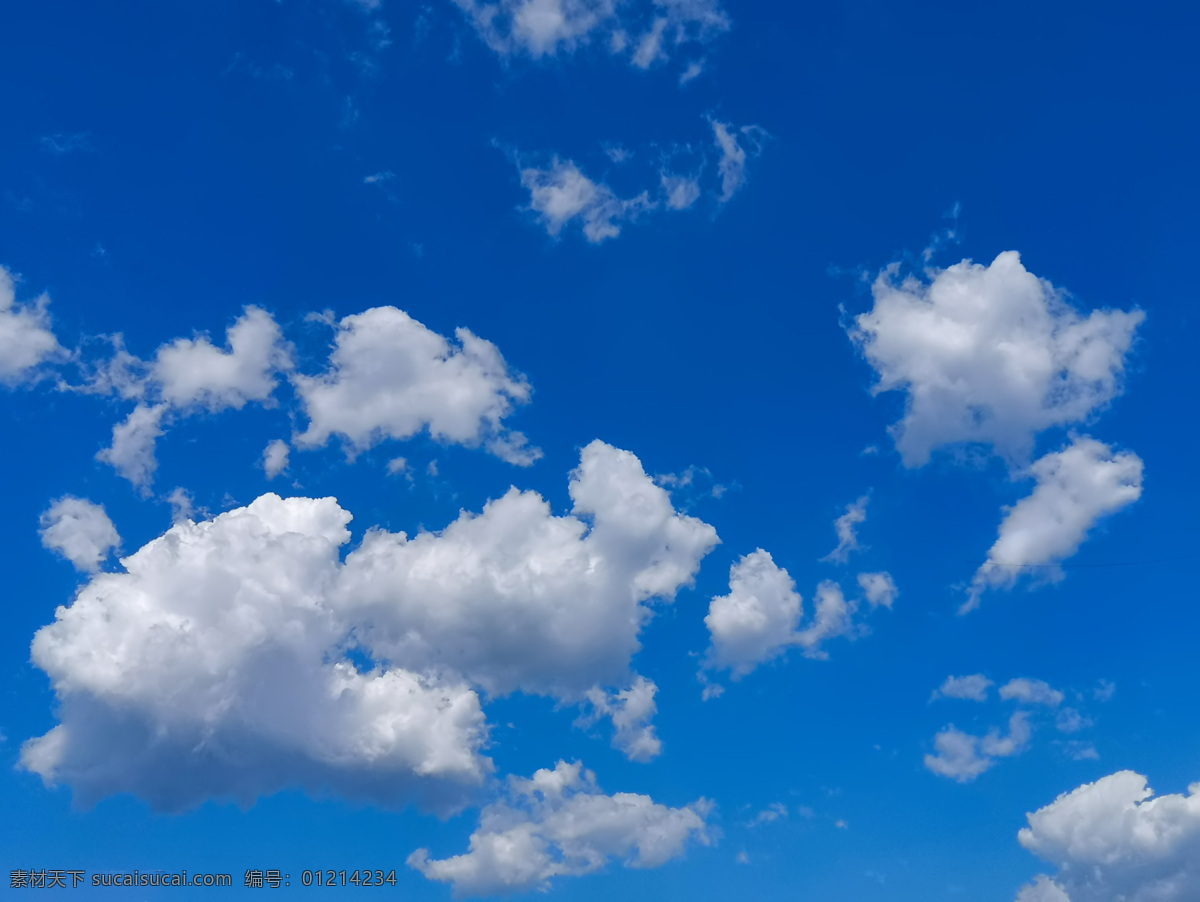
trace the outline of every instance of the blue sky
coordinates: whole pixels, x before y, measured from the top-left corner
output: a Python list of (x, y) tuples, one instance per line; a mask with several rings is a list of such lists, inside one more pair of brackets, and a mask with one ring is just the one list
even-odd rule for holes
[[(1196, 692), (1194, 402), (1187, 388), (1194, 334), (1196, 14), (1179, 6), (847, 3), (817, 8), (707, 0), (271, 0), (107, 6), (57, 1), (13, 6), (0, 40), (6, 130), (0, 145), (0, 364), (7, 582), (0, 622), (0, 847), (5, 870), (231, 872), (234, 887), (104, 889), (131, 898), (299, 893), (304, 869), (393, 869), (407, 899), (547, 893), (565, 900), (624, 898), (1181, 902), (1200, 896), (1200, 696)], [(252, 867), (290, 874), (289, 889), (245, 889)]]

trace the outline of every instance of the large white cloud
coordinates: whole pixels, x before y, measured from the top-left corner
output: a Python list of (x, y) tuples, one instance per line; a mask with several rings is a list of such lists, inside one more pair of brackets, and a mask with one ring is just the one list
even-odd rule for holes
[(44, 294), (31, 303), (18, 305), (16, 299), (14, 274), (0, 265), (0, 384), (15, 384), (33, 377), (42, 365), (66, 354), (53, 332), (48, 311), (49, 298)]
[(584, 448), (569, 485), (573, 515), (557, 517), (539, 494), (513, 489), (475, 515), (464, 513), (440, 533), (404, 534), (373, 530), (347, 559), (340, 588), (365, 626), (358, 633), (379, 655), (421, 667), (451, 667), (494, 696), (518, 690), (581, 702), (593, 686), (629, 686), (631, 657), (639, 650), (638, 632), (652, 613), (648, 600), (673, 598), (678, 589), (690, 585), (702, 559), (719, 541), (712, 526), (674, 511), (668, 493), (649, 479), (635, 455), (596, 441)]
[(33, 641), (32, 660), (49, 675), (59, 700), (59, 726), (23, 745), (21, 764), (51, 783), (68, 783), (84, 801), (128, 791), (163, 809), (187, 807), (214, 796), (246, 800), (293, 785), (398, 804), (418, 799), (436, 807), (454, 806), (490, 772), (490, 762), (478, 752), (487, 737), (478, 695), (459, 680), (423, 676), (398, 666), (361, 671), (344, 659), (349, 624), (333, 587), (340, 571), (338, 548), (349, 539), (349, 515), (332, 499), (264, 497), (203, 523), (183, 522), (123, 560), (125, 572), (97, 574)]
[[(790, 574), (775, 563), (769, 552), (758, 549), (733, 564), (730, 571), (729, 594), (712, 598), (705, 622), (710, 634), (710, 644), (705, 660), (705, 668), (731, 670), (734, 680), (746, 675), (760, 664), (784, 654), (791, 647), (801, 647), (807, 657), (822, 658), (827, 656), (821, 645), (836, 636), (853, 636), (860, 631), (853, 618), (858, 608), (857, 601), (847, 601), (840, 587), (832, 581), (823, 582), (817, 587), (814, 613), (808, 625), (802, 629), (803, 601)], [(889, 574), (869, 574), (862, 587), (875, 598), (871, 607), (890, 602), (896, 590)]]
[(985, 443), (1011, 460), (1025, 460), (1031, 451), (1035, 434), (1047, 428), (1082, 422), (1120, 393), (1126, 355), (1144, 315), (1141, 311), (1095, 310), (1085, 316), (1073, 307), (1063, 292), (1025, 269), (1015, 251), (1001, 253), (988, 267), (965, 260), (944, 270), (931, 270), (925, 279), (912, 276), (899, 280), (896, 266), (883, 271), (873, 286), (874, 308), (856, 318), (851, 335), (880, 377), (874, 391), (904, 391), (907, 399), (905, 417), (891, 429), (906, 466), (921, 466), (938, 447), (963, 443)]
[(681, 48), (690, 44), (701, 45), (729, 29), (729, 21), (716, 0), (661, 0), (630, 2), (615, 0), (497, 0), (490, 2), (475, 0), (455, 0), (490, 48), (502, 57), (523, 55), (536, 59), (570, 54), (587, 44), (598, 44), (613, 55), (627, 58), (632, 66), (644, 69), (668, 59)]
[(40, 517), (40, 535), (43, 546), (60, 554), (81, 571), (96, 572), (110, 551), (120, 545), (120, 535), (103, 507), (88, 500), (65, 495), (53, 503)]
[(545, 695), (612, 719), (615, 745), (635, 760), (649, 760), (661, 747), (652, 725), (656, 686), (631, 671), (652, 599), (669, 600), (693, 579), (702, 558), (719, 541), (711, 525), (677, 513), (634, 455), (597, 441), (586, 447), (570, 482), (574, 514), (556, 518), (540, 495), (512, 490), (476, 515), (465, 513), (440, 533), (396, 534), (374, 529), (342, 563), (338, 549), (349, 541), (349, 514), (333, 500), (268, 496), (206, 522), (183, 521), (122, 561), (126, 572), (97, 574), (33, 641), (33, 661), (49, 675), (60, 702), (60, 726), (25, 745), (22, 762), (50, 782), (70, 783), (83, 799), (130, 791), (161, 807), (184, 807), (211, 796), (252, 797), (292, 785), (397, 803), (413, 800), (452, 807), (491, 770), (481, 751), (487, 732), (477, 688), (493, 696), (516, 691)]
[(468, 852), (445, 859), (431, 859), (428, 849), (418, 849), (407, 862), (430, 879), (452, 884), (457, 896), (494, 895), (548, 888), (553, 878), (594, 873), (616, 858), (627, 867), (654, 869), (683, 854), (690, 841), (710, 843), (706, 822), (712, 805), (703, 799), (676, 809), (655, 802), (647, 795), (628, 793), (604, 794), (596, 784), (595, 777), (578, 762), (570, 764), (560, 761), (554, 769), (539, 769), (531, 779), (509, 777), (506, 798), (489, 805), (481, 812), (479, 826), (470, 838)]
[(1141, 496), (1143, 463), (1133, 452), (1114, 453), (1109, 446), (1087, 437), (1077, 437), (1063, 450), (1045, 455), (1031, 465), (1030, 472), (1037, 482), (1032, 493), (1007, 510), (996, 542), (988, 552), (988, 559), (977, 571), (964, 610), (977, 606), (984, 590), (995, 587), (1010, 587), (1033, 568), (1036, 574), (1052, 580), (1062, 578), (1058, 563), (1076, 552), (1094, 524), (1137, 500)]
[(1059, 869), (1053, 877), (1043, 876), (1017, 898), (1021, 902), (1189, 902), (1200, 897), (1200, 782), (1189, 787), (1187, 794), (1170, 794), (1155, 798), (1143, 775), (1123, 770), (1060, 796), (1051, 804), (1028, 815), (1029, 826), (1020, 831), (1017, 838), (1024, 847)]
[(426, 429), (436, 440), (474, 446), (485, 444), (497, 456), (522, 466), (534, 462), (542, 452), (525, 444), (524, 435), (507, 431), (502, 423), (516, 405), (528, 402), (532, 391), (527, 380), (510, 370), (496, 346), (464, 328), (456, 329), (456, 345), (399, 309), (385, 305), (343, 318), (338, 324), (328, 370), (319, 376), (293, 375), (293, 381), (310, 422), (306, 430), (295, 438), (296, 447), (309, 448), (323, 445), (335, 434), (341, 437), (351, 453), (364, 450), (388, 439), (407, 439)]

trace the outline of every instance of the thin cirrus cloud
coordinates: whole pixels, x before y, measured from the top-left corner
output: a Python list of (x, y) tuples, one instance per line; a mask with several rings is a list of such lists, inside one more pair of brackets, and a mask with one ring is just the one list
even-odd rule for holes
[(424, 847), (411, 854), (407, 863), (431, 880), (452, 884), (456, 896), (496, 895), (548, 889), (555, 878), (595, 873), (614, 859), (622, 859), (626, 867), (643, 869), (658, 867), (684, 854), (690, 842), (708, 845), (712, 840), (706, 823), (713, 805), (703, 798), (677, 809), (654, 802), (648, 795), (631, 793), (605, 794), (582, 764), (559, 761), (554, 769), (539, 769), (531, 778), (509, 777), (502, 797), (481, 810), (478, 828), (471, 834), (468, 851), (446, 859), (433, 859)]
[(731, 28), (728, 17), (716, 0), (640, 0), (622, 3), (617, 0), (497, 0), (488, 3), (477, 0), (454, 0), (487, 46), (505, 61), (521, 57), (538, 60), (568, 57), (589, 46), (642, 70), (668, 63), (681, 52), (694, 55), (686, 66), (684, 83), (700, 73), (692, 69), (703, 64), (695, 55), (703, 53), (705, 46)]
[(631, 670), (643, 625), (693, 579), (702, 559), (718, 541), (712, 526), (674, 511), (666, 491), (653, 483), (634, 455), (597, 441), (586, 447), (569, 481), (573, 513), (555, 517), (542, 496), (513, 489), (475, 514), (465, 513), (442, 530), (413, 536), (373, 528), (342, 561), (351, 515), (332, 498), (262, 496), (251, 504), (198, 523), (185, 519), (123, 560), (124, 572), (97, 573), (34, 639), (32, 659), (50, 678), (60, 702), (57, 727), (23, 746), (21, 764), (51, 784), (69, 784), (83, 803), (126, 791), (163, 810), (185, 809), (211, 798), (253, 799), (293, 785), (383, 804), (417, 803), (441, 811), (458, 809), (480, 793), (491, 773), (483, 700), (518, 692), (549, 697), (612, 720), (615, 745), (634, 760), (649, 760), (662, 748), (651, 726), (656, 686)]
[(852, 552), (858, 550), (857, 526), (866, 521), (866, 510), (869, 500), (869, 495), (863, 495), (846, 507), (846, 511), (833, 522), (838, 541), (837, 546), (821, 560), (837, 563), (845, 563)]
[(1192, 784), (1185, 793), (1155, 796), (1145, 776), (1127, 769), (1083, 785), (1027, 816), (1028, 826), (1020, 830), (1017, 838), (1023, 847), (1059, 869), (1055, 875), (1040, 875), (1018, 893), (1016, 902), (1114, 902), (1127, 899), (1149, 902), (1185, 902), (1200, 897), (1200, 783)]
[(509, 154), (517, 165), (522, 187), (530, 193), (526, 208), (553, 238), (572, 228), (578, 228), (589, 243), (597, 244), (619, 236), (624, 227), (659, 209), (677, 212), (693, 208), (704, 194), (703, 175), (707, 163), (711, 162), (718, 173), (718, 183), (709, 191), (718, 207), (726, 203), (745, 185), (747, 159), (761, 153), (766, 132), (757, 126), (735, 127), (709, 118), (715, 141), (692, 171), (681, 173), (666, 165), (657, 172), (657, 184), (624, 198), (604, 182), (587, 175), (575, 161), (554, 156), (542, 165), (529, 165), (527, 157), (514, 153)]

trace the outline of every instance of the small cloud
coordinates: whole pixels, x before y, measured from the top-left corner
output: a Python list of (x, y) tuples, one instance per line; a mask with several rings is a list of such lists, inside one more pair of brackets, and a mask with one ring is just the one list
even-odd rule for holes
[(750, 864), (750, 859), (748, 855), (745, 851), (739, 851), (735, 857), (735, 862), (739, 864), (746, 865)]
[(1097, 686), (1093, 691), (1093, 695), (1094, 699), (1100, 702), (1107, 702), (1111, 700), (1115, 694), (1116, 690), (1116, 684), (1107, 680), (1100, 679)]
[(931, 701), (941, 698), (968, 700), (982, 702), (986, 700), (989, 689), (994, 683), (982, 674), (974, 674), (960, 677), (948, 676), (940, 688), (935, 690), (931, 697)]
[(848, 825), (846, 821), (841, 819), (835, 821), (834, 826), (839, 829), (843, 830), (848, 829)]
[(52, 135), (42, 136), (39, 140), (39, 146), (45, 152), (55, 156), (61, 156), (75, 152), (85, 152), (93, 150), (90, 134), (86, 132), (79, 133), (57, 133)]
[(821, 559), (825, 562), (844, 563), (848, 560), (850, 553), (859, 549), (856, 527), (866, 520), (866, 509), (869, 499), (869, 495), (863, 495), (847, 507), (844, 514), (838, 517), (834, 522), (834, 526), (838, 539), (838, 543), (834, 550)]
[(426, 471), (429, 476), (435, 477), (439, 475), (439, 468), (436, 460), (431, 460), (426, 467)]
[(699, 60), (690, 62), (680, 76), (678, 82), (681, 87), (698, 77), (703, 72), (704, 68), (703, 60)]
[(279, 438), (270, 442), (264, 450), (261, 460), (261, 464), (268, 479), (273, 479), (286, 469), (288, 465), (290, 452), (288, 444)]
[(365, 176), (363, 180), (364, 184), (378, 184), (390, 181), (396, 178), (395, 173), (389, 170), (382, 170), (369, 175)]
[(1100, 757), (1098, 752), (1092, 743), (1078, 740), (1071, 740), (1060, 744), (1065, 755), (1075, 761), (1092, 760), (1099, 760)]
[(386, 468), (389, 475), (396, 475), (407, 472), (408, 468), (408, 464), (406, 458), (402, 457), (398, 457), (389, 461)]

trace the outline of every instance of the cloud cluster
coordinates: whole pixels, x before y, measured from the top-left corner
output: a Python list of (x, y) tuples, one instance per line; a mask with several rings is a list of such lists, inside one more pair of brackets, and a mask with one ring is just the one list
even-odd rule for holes
[[(544, 165), (530, 165), (514, 154), (523, 187), (529, 192), (528, 208), (552, 237), (557, 237), (566, 229), (577, 225), (589, 242), (596, 244), (618, 236), (623, 226), (656, 209), (678, 211), (692, 208), (702, 195), (701, 176), (708, 158), (702, 157), (696, 172), (683, 174), (661, 167), (656, 176), (657, 186), (630, 197), (622, 197), (606, 184), (586, 175), (574, 161), (554, 156)], [(767, 133), (758, 126), (735, 127), (710, 118), (714, 141), (715, 159), (721, 185), (712, 192), (718, 204), (727, 203), (744, 184), (747, 158), (760, 153)]]
[(1200, 782), (1189, 787), (1187, 794), (1173, 794), (1155, 797), (1143, 775), (1125, 770), (1084, 785), (1057, 798), (1053, 803), (1028, 815), (1028, 825), (1017, 834), (1022, 846), (1059, 869), (1053, 876), (1042, 875), (1020, 892), (1016, 902), (1184, 902), (1200, 897)]
[(1049, 581), (1063, 578), (1058, 563), (1074, 554), (1097, 522), (1139, 499), (1142, 489), (1143, 461), (1133, 452), (1114, 453), (1109, 446), (1088, 437), (1077, 437), (1063, 450), (1045, 455), (1030, 466), (1030, 475), (1037, 481), (1033, 492), (1005, 511), (998, 538), (975, 575), (964, 611), (977, 606), (983, 592), (989, 588), (1008, 588), (1030, 572)]
[(333, 500), (269, 496), (205, 522), (183, 521), (123, 560), (124, 572), (97, 574), (34, 640), (32, 661), (49, 675), (59, 701), (59, 726), (23, 747), (22, 765), (52, 783), (68, 783), (85, 800), (128, 791), (164, 808), (183, 808), (213, 796), (249, 799), (292, 785), (395, 804), (411, 801), (452, 809), (478, 788), (492, 767), (482, 753), (487, 733), (479, 692), (494, 696), (519, 691), (590, 706), (615, 724), (614, 743), (637, 761), (655, 756), (660, 745), (652, 727), (655, 687), (629, 667), (654, 599), (668, 600), (692, 581), (701, 560), (719, 540), (711, 526), (676, 512), (633, 455), (597, 441), (586, 447), (570, 480), (573, 514), (557, 517), (538, 494), (513, 489), (475, 515), (466, 512), (440, 532), (410, 536), (373, 529), (342, 562), (351, 516)]
[[(96, 455), (147, 495), (157, 470), (156, 441), (176, 420), (203, 412), (239, 411), (250, 404), (276, 406), (276, 389), (285, 378), (293, 387), (308, 426), (292, 439), (297, 448), (324, 447), (332, 436), (339, 436), (350, 457), (387, 439), (405, 440), (425, 430), (437, 441), (484, 448), (512, 464), (527, 466), (542, 455), (520, 432), (508, 430), (502, 421), (532, 396), (528, 380), (510, 369), (495, 345), (460, 327), (453, 342), (393, 307), (376, 307), (339, 321), (325, 371), (313, 376), (297, 372), (292, 346), (271, 314), (251, 305), (228, 327), (224, 348), (216, 346), (207, 335), (175, 339), (159, 347), (152, 358), (144, 361), (125, 349), (121, 335), (109, 337), (113, 351), (103, 358), (81, 360), (82, 382), (73, 386), (62, 381), (60, 388), (91, 394), (110, 395), (136, 404), (126, 417), (114, 426), (111, 443)], [(290, 447), (282, 438), (269, 443), (261, 464), (270, 479), (287, 468)], [(0, 311), (0, 352), (3, 348), (4, 314)], [(18, 313), (28, 320), (30, 307)]]
[(592, 774), (579, 764), (560, 761), (554, 769), (540, 769), (530, 779), (509, 777), (506, 797), (482, 809), (478, 828), (471, 834), (468, 852), (445, 859), (431, 859), (428, 849), (419, 849), (410, 856), (407, 863), (430, 879), (452, 884), (456, 895), (494, 895), (548, 888), (553, 877), (594, 873), (616, 858), (629, 868), (656, 868), (683, 854), (691, 841), (707, 844), (711, 841), (705, 824), (712, 806), (704, 798), (684, 807), (672, 808), (654, 802), (648, 795), (628, 793), (604, 794)]
[[(1055, 726), (1062, 733), (1075, 733), (1091, 725), (1090, 721), (1074, 708), (1061, 708), (1066, 695), (1040, 679), (1014, 678), (998, 688), (998, 695), (1001, 701), (1015, 702), (1020, 708), (1009, 716), (1006, 731), (995, 726), (982, 735), (968, 733), (949, 724), (934, 736), (934, 752), (925, 755), (924, 764), (933, 773), (961, 782), (970, 782), (991, 768), (999, 759), (1020, 754), (1029, 748), (1033, 733), (1034, 709), (1045, 708), (1057, 711)], [(981, 673), (957, 677), (950, 675), (932, 695), (930, 701), (949, 699), (986, 703), (993, 682)], [(1075, 740), (1065, 744), (1065, 754), (1076, 759), (1098, 757), (1090, 744)]]
[(455, 0), (487, 45), (502, 58), (521, 56), (537, 59), (569, 55), (586, 46), (596, 46), (642, 70), (668, 61), (673, 55), (690, 46), (697, 49), (729, 29), (729, 19), (715, 0), (639, 0), (631, 3), (612, 0)]
[(0, 384), (13, 385), (36, 378), (43, 365), (66, 356), (53, 331), (48, 311), (49, 297), (43, 294), (31, 303), (19, 304), (16, 300), (16, 279), (13, 273), (0, 265)]
[[(807, 626), (801, 628), (803, 601), (787, 571), (777, 565), (768, 551), (758, 549), (734, 563), (730, 571), (729, 594), (712, 598), (705, 622), (710, 634), (710, 645), (705, 658), (706, 669), (731, 669), (734, 680), (748, 674), (760, 664), (774, 659), (793, 647), (801, 647), (807, 657), (825, 658), (822, 643), (839, 636), (853, 637), (864, 629), (853, 621), (859, 603), (847, 600), (838, 584), (826, 580), (817, 587), (814, 613)], [(896, 587), (887, 573), (863, 574), (861, 583), (873, 607), (882, 604), (890, 606)]]
[(1039, 567), (1050, 580), (1061, 578), (1058, 563), (1075, 553), (1094, 523), (1140, 497), (1142, 461), (1130, 452), (1115, 454), (1108, 446), (1087, 437), (1072, 437), (1067, 446), (1028, 465), (1038, 435), (1048, 429), (1087, 422), (1121, 393), (1126, 358), (1144, 314), (1140, 311), (1094, 310), (1086, 315), (1075, 308), (1065, 292), (1026, 270), (1016, 252), (1009, 250), (986, 266), (965, 260), (946, 269), (901, 278), (898, 264), (885, 269), (873, 283), (873, 308), (855, 318), (849, 335), (879, 376), (874, 392), (903, 391), (906, 398), (905, 415), (890, 430), (906, 467), (922, 467), (939, 448), (972, 445), (986, 446), (1008, 461), (1014, 480), (1030, 475), (1038, 481), (1033, 493), (1007, 511), (998, 539), (974, 577), (960, 613), (974, 609), (987, 589), (1012, 586), (1022, 574)]

